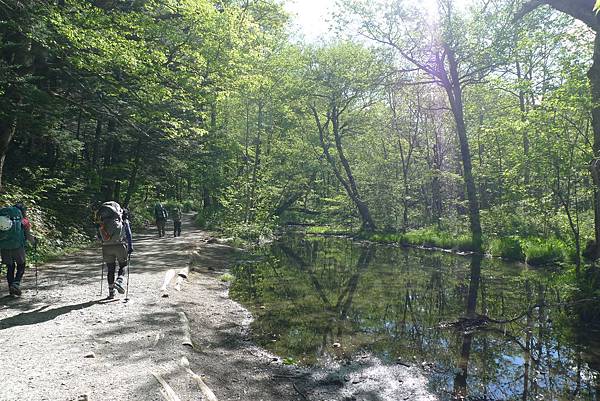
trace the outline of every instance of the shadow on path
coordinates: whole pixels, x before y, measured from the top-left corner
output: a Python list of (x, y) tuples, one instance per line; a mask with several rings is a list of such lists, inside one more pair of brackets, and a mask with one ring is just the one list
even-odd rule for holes
[(45, 305), (33, 311), (25, 312), (0, 320), (0, 330), (4, 330), (10, 328), (20, 326), (34, 325), (40, 323), (52, 320), (59, 316), (73, 311), (87, 308), (102, 302), (102, 300), (94, 300), (81, 303), (68, 305), (48, 310), (44, 310), (49, 307), (49, 305)]

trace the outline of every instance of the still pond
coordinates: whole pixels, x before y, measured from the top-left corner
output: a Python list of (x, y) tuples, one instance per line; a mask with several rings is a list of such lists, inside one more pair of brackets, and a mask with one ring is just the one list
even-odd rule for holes
[[(231, 288), (231, 296), (251, 309), (256, 318), (252, 325), (253, 340), (283, 358), (284, 363), (315, 365), (330, 359), (351, 360), (368, 351), (388, 364), (420, 365), (427, 378), (430, 389), (442, 399), (505, 400), (600, 400), (600, 331), (592, 326), (582, 324), (573, 309), (565, 306), (568, 289), (551, 269), (537, 270), (496, 260), (459, 256), (445, 253), (360, 243), (341, 238), (290, 236), (257, 251), (254, 259), (239, 264), (234, 270), (236, 279)], [(476, 319), (464, 322), (460, 317), (484, 315), (494, 320)]]

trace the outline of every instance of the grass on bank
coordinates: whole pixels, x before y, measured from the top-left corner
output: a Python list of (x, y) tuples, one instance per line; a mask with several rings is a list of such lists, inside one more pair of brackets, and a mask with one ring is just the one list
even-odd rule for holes
[[(550, 238), (508, 236), (510, 237), (496, 238), (484, 242), (484, 250), (491, 256), (513, 261), (525, 262), (531, 265), (538, 266), (563, 263), (573, 259), (573, 251), (570, 246), (560, 239)], [(380, 243), (392, 243), (407, 246), (418, 246), (451, 250), (463, 252), (474, 251), (470, 234), (454, 234), (437, 230), (432, 228), (424, 228), (401, 233), (359, 233), (358, 238)], [(312, 226), (305, 231), (309, 234), (326, 235), (336, 235), (343, 234), (352, 236), (353, 234), (338, 227), (318, 226)]]

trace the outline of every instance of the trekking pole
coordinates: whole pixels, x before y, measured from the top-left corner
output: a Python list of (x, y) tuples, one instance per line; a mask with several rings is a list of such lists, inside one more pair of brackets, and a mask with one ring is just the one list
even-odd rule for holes
[(37, 244), (37, 240), (35, 240), (34, 245), (34, 249), (33, 256), (34, 254), (33, 260), (35, 268), (35, 286), (36, 290), (35, 293), (37, 296), (38, 292), (38, 261)]
[(102, 296), (103, 290), (103, 276), (104, 266), (104, 262), (102, 262), (101, 267), (101, 278), (100, 285), (101, 283), (100, 290), (100, 296)]
[(128, 292), (130, 275), (130, 271), (131, 265), (130, 267), (131, 254), (128, 254), (127, 265), (127, 277), (126, 292), (125, 301), (126, 303), (129, 299), (128, 296)]

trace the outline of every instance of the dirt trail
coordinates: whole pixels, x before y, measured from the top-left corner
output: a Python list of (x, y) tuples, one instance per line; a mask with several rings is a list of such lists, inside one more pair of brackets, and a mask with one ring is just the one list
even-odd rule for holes
[[(134, 234), (135, 250), (132, 259), (128, 303), (123, 302), (124, 294), (112, 302), (103, 302), (100, 292), (100, 248), (88, 249), (75, 256), (43, 266), (39, 278), (39, 293), (35, 295), (33, 270), (26, 272), (23, 295), (20, 299), (0, 298), (0, 363), (4, 381), (0, 388), (0, 401), (76, 401), (164, 400), (159, 383), (152, 373), (159, 373), (183, 401), (204, 399), (196, 382), (179, 364), (181, 356), (187, 356), (193, 371), (200, 375), (220, 400), (276, 401), (281, 400), (424, 400), (435, 399), (426, 390), (425, 381), (416, 369), (399, 366), (386, 368), (368, 358), (351, 366), (337, 366), (308, 370), (283, 365), (280, 360), (254, 345), (249, 338), (250, 312), (228, 298), (228, 285), (217, 278), (226, 270), (236, 251), (224, 245), (206, 243), (207, 234), (193, 228), (187, 215), (182, 237), (157, 239), (154, 233)], [(200, 248), (194, 259), (195, 271), (179, 292), (170, 287), (168, 298), (161, 297), (160, 289), (167, 270), (185, 267), (189, 260), (189, 249)], [(180, 312), (184, 312), (189, 320), (194, 350), (181, 344), (183, 336)], [(3, 277), (0, 294), (8, 293)]]

